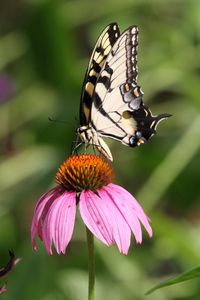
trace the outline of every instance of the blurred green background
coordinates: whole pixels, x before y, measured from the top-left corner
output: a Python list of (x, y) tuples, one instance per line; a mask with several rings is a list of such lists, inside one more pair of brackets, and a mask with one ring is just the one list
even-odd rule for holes
[[(72, 241), (65, 256), (48, 257), (42, 244), (38, 241), (39, 248), (37, 254), (32, 251), (30, 239), (30, 225), (35, 204), (40, 196), (54, 185), (54, 175), (59, 165), (70, 152), (72, 143), (75, 139), (74, 129), (79, 125), (79, 102), (82, 82), (91, 51), (98, 36), (105, 26), (112, 21), (117, 21), (122, 31), (136, 23), (140, 29), (138, 58), (139, 74), (138, 82), (145, 94), (144, 99), (154, 113), (172, 113), (173, 117), (159, 125), (158, 134), (154, 136), (149, 144), (136, 149), (130, 149), (113, 141), (109, 141), (115, 160), (113, 166), (116, 176), (116, 182), (129, 190), (140, 202), (152, 221), (154, 236), (150, 241), (144, 232), (144, 242), (140, 247), (133, 242), (127, 257), (120, 255), (115, 247), (108, 248), (96, 240), (96, 299), (132, 300), (151, 299), (159, 300), (200, 299), (200, 285), (198, 279), (162, 289), (149, 296), (144, 296), (145, 292), (159, 281), (198, 265), (200, 261), (200, 201), (199, 185), (200, 109), (200, 0), (153, 0), (149, 1), (139, 0), (66, 1), (34, 0), (2, 0), (0, 6), (0, 191), (0, 266), (5, 265), (8, 259), (8, 249), (13, 249), (18, 257), (22, 257), (22, 261), (8, 276), (8, 292), (1, 296), (4, 300), (43, 299), (41, 300), (87, 299), (87, 256), (84, 227), (78, 215)], [(65, 122), (61, 123), (49, 122), (48, 117)], [(1, 279), (0, 286), (5, 282)]]

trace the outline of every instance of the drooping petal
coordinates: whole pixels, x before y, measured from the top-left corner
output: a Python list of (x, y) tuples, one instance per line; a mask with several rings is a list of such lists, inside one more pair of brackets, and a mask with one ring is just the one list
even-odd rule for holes
[(81, 217), (88, 228), (96, 237), (104, 243), (109, 246), (113, 244), (114, 240), (113, 241), (112, 227), (109, 221), (109, 213), (105, 204), (105, 200), (101, 198), (96, 194), (89, 190), (87, 191), (82, 191), (80, 195), (80, 200), (79, 205)]
[(105, 205), (109, 214), (109, 221), (112, 227), (112, 230), (113, 238), (117, 245), (120, 252), (127, 255), (130, 246), (131, 236), (131, 231), (129, 226), (123, 217), (121, 213), (115, 204), (112, 200), (110, 196), (105, 190), (102, 189), (97, 191), (100, 197), (105, 203)]
[(63, 199), (63, 205), (60, 205), (60, 207), (58, 210), (57, 218), (56, 223), (56, 231), (55, 238), (54, 242), (58, 253), (65, 253), (66, 249), (67, 246), (71, 239), (73, 232), (75, 220), (76, 212), (76, 197), (74, 192), (71, 193), (68, 193), (67, 198), (67, 200), (64, 194), (61, 196), (65, 199)]
[[(41, 197), (38, 201), (36, 206), (35, 209), (32, 221), (31, 228), (31, 235), (32, 243), (34, 251), (38, 250), (37, 249), (36, 243), (35, 240), (36, 235), (38, 234), (42, 240), (41, 220), (41, 216), (43, 215), (43, 217), (48, 210), (48, 208), (51, 204), (58, 196), (60, 192), (60, 187), (57, 187), (52, 189), (43, 195)], [(45, 208), (46, 206), (46, 210)]]
[(151, 238), (152, 234), (152, 229), (149, 223), (148, 217), (147, 217), (142, 208), (136, 200), (130, 193), (120, 186), (114, 184), (110, 184), (103, 188), (108, 194), (111, 198), (113, 202), (117, 206), (119, 210), (130, 227), (135, 237), (137, 243), (141, 243), (142, 241), (142, 233), (140, 223), (141, 222), (145, 228)]
[(74, 226), (76, 209), (76, 192), (71, 192), (65, 191), (55, 199), (49, 208), (47, 213), (44, 219), (44, 222), (42, 228), (42, 238), (46, 248), (48, 254), (52, 255), (52, 251), (51, 247), (53, 242), (55, 246), (56, 250), (58, 254), (65, 253), (66, 248), (72, 236)]

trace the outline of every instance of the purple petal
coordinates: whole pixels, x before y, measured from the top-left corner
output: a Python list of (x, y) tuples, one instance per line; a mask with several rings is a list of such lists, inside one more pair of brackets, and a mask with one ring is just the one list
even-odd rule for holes
[[(43, 195), (41, 197), (38, 201), (36, 206), (35, 208), (34, 215), (32, 220), (31, 229), (31, 235), (32, 243), (34, 251), (38, 250), (37, 249), (35, 238), (37, 234), (37, 232), (42, 240), (42, 234), (41, 225), (42, 227), (41, 220), (41, 216), (44, 215), (45, 209), (45, 207), (48, 203), (48, 207), (59, 195), (60, 193), (60, 188), (57, 187), (52, 189)], [(48, 208), (45, 210), (48, 211)]]
[(81, 217), (88, 228), (97, 238), (107, 245), (112, 245), (114, 241), (113, 240), (112, 227), (109, 221), (109, 212), (107, 211), (107, 207), (105, 204), (106, 200), (101, 198), (98, 196), (93, 192), (89, 190), (87, 191), (82, 191), (80, 195), (80, 200), (79, 205)]
[(70, 192), (72, 193), (68, 193), (67, 198), (66, 200), (66, 195), (63, 194), (63, 205), (60, 205), (57, 216), (56, 225), (57, 230), (54, 243), (55, 243), (56, 247), (58, 253), (65, 253), (66, 248), (71, 239), (73, 232), (75, 220), (76, 212), (76, 196), (74, 192)]
[(107, 210), (109, 214), (109, 221), (112, 227), (112, 230), (113, 238), (117, 245), (120, 252), (127, 255), (130, 245), (131, 236), (131, 232), (130, 228), (124, 219), (121, 213), (112, 200), (110, 196), (106, 191), (101, 189), (102, 190), (98, 190), (98, 193), (101, 199), (103, 199), (107, 208)]
[(76, 192), (71, 192), (66, 191), (57, 197), (54, 201), (49, 208), (47, 213), (44, 219), (44, 222), (42, 230), (42, 235), (45, 246), (48, 253), (52, 256), (52, 251), (51, 246), (53, 241), (58, 254), (65, 253), (67, 245), (71, 239), (74, 227), (75, 218), (76, 210)]
[(52, 255), (52, 251), (51, 247), (53, 241), (58, 253), (65, 253), (66, 248), (72, 236), (74, 226), (76, 209), (76, 192), (71, 192), (63, 191), (60, 187), (56, 187), (43, 195), (39, 200), (36, 206), (32, 222), (31, 233), (33, 249), (37, 250), (35, 239), (37, 234), (43, 241), (47, 250), (48, 254)]
[(110, 184), (103, 188), (107, 193), (108, 193), (112, 200), (118, 208), (126, 221), (130, 227), (135, 237), (137, 243), (141, 243), (142, 241), (142, 233), (140, 223), (141, 222), (145, 228), (151, 238), (152, 234), (152, 229), (149, 223), (148, 218), (144, 212), (142, 208), (136, 200), (130, 193), (120, 186), (114, 184)]

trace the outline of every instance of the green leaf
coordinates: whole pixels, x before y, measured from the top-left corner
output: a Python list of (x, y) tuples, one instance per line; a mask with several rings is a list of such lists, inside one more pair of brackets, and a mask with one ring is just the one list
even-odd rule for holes
[(179, 275), (169, 279), (163, 281), (152, 288), (148, 291), (147, 290), (146, 295), (148, 295), (155, 291), (156, 290), (166, 286), (173, 285), (182, 282), (198, 277), (200, 277), (200, 267), (196, 267)]

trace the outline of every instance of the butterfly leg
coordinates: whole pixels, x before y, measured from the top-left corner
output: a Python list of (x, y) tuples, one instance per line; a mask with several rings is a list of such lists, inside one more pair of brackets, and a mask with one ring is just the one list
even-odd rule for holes
[(76, 137), (76, 141), (71, 144), (74, 144), (74, 146), (71, 146), (71, 153), (74, 154), (75, 154), (75, 151), (77, 155), (77, 150), (83, 143), (83, 141), (80, 141), (80, 138), (78, 134)]
[(72, 154), (76, 154), (74, 153), (78, 151), (77, 150), (82, 144), (82, 142), (81, 142), (77, 144), (76, 145), (71, 152)]

